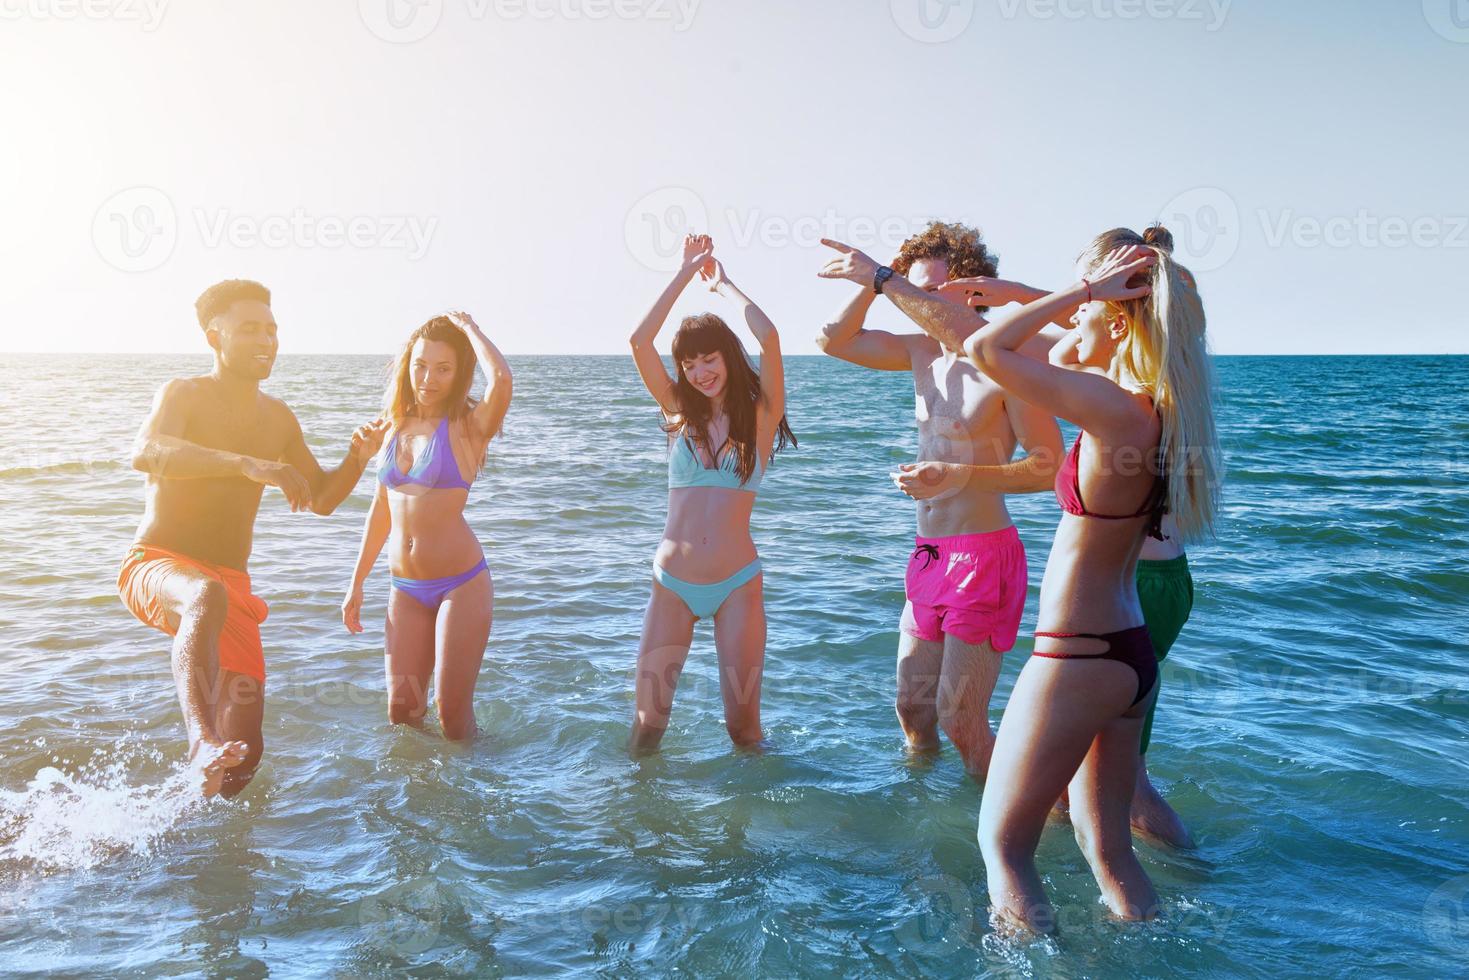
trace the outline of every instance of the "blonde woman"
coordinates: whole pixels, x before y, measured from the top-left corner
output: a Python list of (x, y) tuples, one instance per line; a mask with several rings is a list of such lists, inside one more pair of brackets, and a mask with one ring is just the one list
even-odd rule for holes
[[(1056, 923), (1033, 858), (1048, 814), (1068, 783), (1074, 831), (1111, 912), (1126, 919), (1155, 915), (1158, 897), (1133, 851), (1129, 822), (1141, 733), (1156, 687), (1157, 665), (1139, 601), (1134, 574), (1145, 537), (1160, 534), (1163, 514), (1170, 513), (1182, 541), (1211, 532), (1219, 493), (1211, 366), (1206, 348), (1204, 308), (1191, 275), (1172, 260), (1166, 231), (1115, 229), (1096, 238), (1078, 261), (1078, 282), (998, 318), (961, 341), (966, 355), (1009, 392), (1079, 426), (1082, 431), (1056, 476), (1056, 495), (1064, 511), (1043, 577), (1035, 654), (1024, 666), (1003, 715), (981, 807), (979, 833), (996, 924), (1051, 931)], [(973, 325), (972, 314), (893, 277), (883, 291), (940, 342)], [(1076, 331), (1073, 354), (1064, 365), (1041, 362), (1018, 351), (1049, 322), (1068, 319)], [(881, 271), (869, 257), (839, 245), (840, 254), (821, 274), (867, 282)], [(973, 287), (993, 307), (995, 283), (979, 280)]]

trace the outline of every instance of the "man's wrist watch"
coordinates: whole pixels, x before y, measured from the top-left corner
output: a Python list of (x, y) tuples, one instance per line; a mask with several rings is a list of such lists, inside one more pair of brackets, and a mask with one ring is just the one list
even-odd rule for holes
[(893, 268), (886, 266), (880, 266), (876, 271), (873, 283), (873, 291), (878, 294), (882, 294), (885, 283), (895, 274)]

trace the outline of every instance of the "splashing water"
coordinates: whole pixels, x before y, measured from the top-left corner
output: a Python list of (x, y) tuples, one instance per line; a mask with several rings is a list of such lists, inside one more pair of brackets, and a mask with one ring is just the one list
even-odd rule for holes
[(141, 786), (129, 785), (128, 778), (135, 768), (127, 761), (113, 760), (105, 766), (88, 765), (72, 775), (50, 766), (41, 768), (21, 792), (0, 791), (0, 868), (30, 867), (48, 872), (89, 869), (119, 855), (150, 855), (155, 845), (187, 816), (203, 807), (206, 802), (192, 785), (189, 772), (182, 766), (161, 783)]

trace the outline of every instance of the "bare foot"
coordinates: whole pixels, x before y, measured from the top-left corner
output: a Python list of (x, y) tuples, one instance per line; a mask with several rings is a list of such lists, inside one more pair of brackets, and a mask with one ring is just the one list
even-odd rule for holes
[(1192, 849), (1195, 844), (1176, 811), (1165, 801), (1150, 781), (1144, 763), (1140, 758), (1138, 774), (1130, 815), (1130, 822), (1133, 829), (1143, 835), (1177, 848)]
[(248, 754), (249, 748), (246, 742), (237, 740), (217, 744), (200, 739), (195, 745), (190, 761), (190, 768), (198, 777), (200, 790), (206, 798), (220, 794), (226, 770), (239, 766)]

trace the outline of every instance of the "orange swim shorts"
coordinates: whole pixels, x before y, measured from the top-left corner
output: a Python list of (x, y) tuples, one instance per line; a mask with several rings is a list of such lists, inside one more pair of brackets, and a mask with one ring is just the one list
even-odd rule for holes
[(268, 604), (251, 593), (250, 575), (242, 571), (209, 563), (163, 549), (135, 544), (129, 550), (119, 570), (117, 585), (121, 601), (136, 618), (171, 636), (177, 632), (170, 624), (167, 605), (162, 590), (164, 579), (170, 573), (185, 569), (201, 572), (225, 586), (229, 608), (218, 641), (219, 667), (252, 677), (264, 683), (265, 675), (263, 651), (259, 626), (268, 616)]

